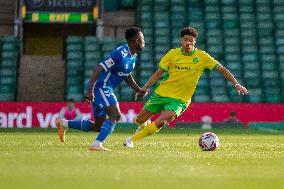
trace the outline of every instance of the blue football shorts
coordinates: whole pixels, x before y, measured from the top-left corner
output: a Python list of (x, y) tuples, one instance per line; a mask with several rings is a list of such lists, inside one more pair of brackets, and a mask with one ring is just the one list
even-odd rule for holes
[(95, 87), (93, 91), (93, 95), (94, 97), (92, 103), (93, 115), (96, 116), (104, 116), (107, 114), (106, 109), (107, 107), (118, 103), (117, 99), (111, 88)]

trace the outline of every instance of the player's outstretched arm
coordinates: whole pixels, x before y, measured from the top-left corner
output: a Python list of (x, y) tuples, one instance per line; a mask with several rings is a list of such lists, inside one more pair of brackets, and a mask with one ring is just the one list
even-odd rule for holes
[(229, 70), (224, 67), (220, 64), (218, 64), (216, 68), (217, 71), (223, 74), (224, 77), (228, 80), (232, 82), (236, 89), (239, 95), (241, 94), (244, 95), (248, 94), (248, 90), (245, 87), (238, 83), (238, 82)]
[(102, 72), (104, 71), (103, 67), (100, 65), (99, 65), (94, 69), (92, 77), (90, 81), (90, 85), (86, 98), (87, 103), (91, 103), (90, 102), (92, 99), (92, 92), (94, 84), (98, 78), (101, 73)]
[(133, 77), (132, 74), (129, 74), (125, 80), (125, 81), (129, 87), (130, 87), (136, 92), (138, 92), (142, 94), (146, 93), (146, 91), (141, 89), (136, 82)]
[(158, 81), (161, 76), (164, 72), (162, 69), (158, 68), (155, 73), (153, 73), (151, 77), (150, 77), (146, 83), (146, 84), (141, 88), (146, 90), (148, 89)]

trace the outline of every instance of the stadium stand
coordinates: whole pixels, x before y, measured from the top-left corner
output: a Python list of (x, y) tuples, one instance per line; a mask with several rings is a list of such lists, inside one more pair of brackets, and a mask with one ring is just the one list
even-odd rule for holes
[(5, 36), (0, 39), (0, 53), (1, 57), (0, 66), (0, 101), (11, 101), (15, 100), (16, 93), (17, 77), (18, 64), (19, 56), (19, 42), (17, 37), (13, 36)]
[[(283, 30), (284, 22), (284, 2), (277, 0), (270, 1), (266, 0), (242, 0), (238, 1), (232, 0), (150, 0), (137, 1), (131, 0), (113, 0), (113, 4), (108, 2), (105, 6), (106, 11), (116, 11), (121, 8), (136, 9), (137, 25), (141, 26), (145, 35), (146, 46), (134, 74), (141, 85), (145, 83), (158, 66), (159, 61), (169, 49), (179, 46), (179, 32), (181, 28), (191, 25), (197, 28), (199, 32), (197, 47), (206, 51), (214, 57), (230, 70), (240, 82), (250, 89), (250, 94), (246, 97), (238, 96), (232, 84), (224, 80), (223, 76), (215, 72), (205, 71), (199, 81), (193, 101), (198, 102), (206, 102), (210, 101), (219, 102), (283, 102), (284, 92), (284, 67), (281, 63), (284, 59), (284, 34)], [(111, 37), (98, 38), (94, 36), (69, 36), (66, 41), (66, 80), (65, 91), (66, 99), (72, 98), (79, 101), (83, 99), (84, 84), (90, 79), (94, 67), (103, 59), (117, 46), (123, 42)], [(133, 91), (123, 83), (116, 91), (119, 100), (133, 100)], [(11, 49), (10, 45), (5, 45), (5, 49)], [(12, 74), (6, 70), (5, 73)]]
[[(122, 40), (118, 40), (113, 37), (106, 37), (100, 40), (94, 36), (87, 36), (83, 38), (78, 36), (69, 36), (66, 40), (66, 76), (65, 95), (67, 100), (71, 98), (77, 101), (83, 100), (84, 83), (88, 82), (92, 75), (95, 66), (99, 64), (99, 62), (106, 58), (118, 45), (125, 43), (126, 42)], [(126, 83), (123, 82), (116, 90), (117, 97), (121, 100), (132, 100), (133, 95), (133, 91), (128, 87), (126, 87)]]
[[(238, 1), (232, 0), (206, 0), (202, 1), (194, 0), (143, 0), (138, 7), (137, 12), (137, 21), (144, 31), (147, 46), (141, 57), (141, 67), (138, 77), (143, 84), (155, 69), (160, 59), (169, 49), (179, 46), (179, 32), (182, 27), (190, 25), (198, 29), (199, 33), (199, 37), (197, 47), (206, 51), (232, 71), (238, 80), (250, 89), (250, 94), (246, 98), (236, 95), (235, 90), (230, 83), (225, 81), (220, 74), (211, 72), (205, 72), (200, 80), (195, 94), (193, 100), (200, 102), (214, 101), (217, 102), (283, 102), (284, 92), (283, 88), (284, 84), (284, 67), (281, 63), (284, 58), (283, 54), (284, 40), (283, 26), (284, 14), (284, 2), (279, 0), (270, 1), (268, 0), (258, 0), (254, 1), (242, 0)], [(161, 4), (165, 6), (158, 6)]]

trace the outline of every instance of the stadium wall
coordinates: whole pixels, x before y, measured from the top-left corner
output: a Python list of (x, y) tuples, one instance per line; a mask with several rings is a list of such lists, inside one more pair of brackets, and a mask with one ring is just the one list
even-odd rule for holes
[[(237, 112), (238, 117), (243, 123), (256, 122), (278, 122), (283, 121), (284, 109), (284, 104), (254, 104), (232, 103), (193, 103), (188, 110), (170, 125), (173, 126), (178, 122), (200, 122), (202, 117), (206, 115), (212, 116), (213, 122), (221, 122), (228, 117), (229, 112), (233, 111)], [(59, 110), (66, 104), (63, 102), (58, 103), (50, 102), (0, 102), (0, 128), (30, 128), (34, 127), (45, 128), (55, 128), (54, 120), (58, 117)], [(122, 113), (122, 117), (121, 122), (133, 122), (133, 119), (143, 106), (143, 102), (121, 102), (120, 105)], [(84, 103), (77, 103), (76, 106), (83, 114), (84, 119), (92, 117), (91, 113), (91, 107)]]

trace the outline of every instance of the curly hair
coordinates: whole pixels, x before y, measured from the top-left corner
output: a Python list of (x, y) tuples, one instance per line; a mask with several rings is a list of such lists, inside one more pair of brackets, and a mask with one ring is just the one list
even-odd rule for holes
[(183, 37), (185, 35), (190, 35), (194, 37), (195, 38), (199, 37), (198, 36), (198, 33), (196, 29), (192, 27), (188, 27), (184, 28), (181, 30), (180, 37)]

